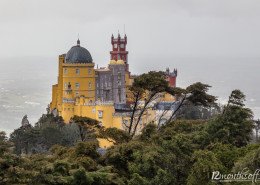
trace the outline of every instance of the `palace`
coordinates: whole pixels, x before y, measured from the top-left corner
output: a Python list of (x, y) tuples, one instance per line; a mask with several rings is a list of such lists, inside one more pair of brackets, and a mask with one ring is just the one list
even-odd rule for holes
[[(126, 34), (122, 39), (119, 33), (117, 38), (111, 37), (112, 51), (110, 51), (110, 61), (107, 67), (99, 68), (95, 69), (95, 64), (89, 51), (80, 45), (80, 40), (77, 41), (77, 45), (72, 47), (67, 53), (59, 56), (58, 80), (58, 84), (52, 86), (52, 101), (50, 104), (50, 110), (63, 117), (65, 123), (69, 123), (70, 119), (75, 115), (89, 117), (98, 120), (100, 124), (105, 127), (114, 127), (125, 130), (125, 125), (127, 125), (130, 118), (128, 106), (131, 104), (130, 94), (129, 88), (133, 82), (136, 76), (131, 74), (129, 70), (128, 57), (128, 51), (126, 51), (127, 39)], [(163, 119), (158, 119), (159, 115), (166, 109), (173, 110), (172, 105), (176, 98), (166, 93), (161, 93), (154, 103), (154, 108), (146, 112), (141, 121), (137, 131), (139, 131), (147, 124), (153, 121), (158, 124), (164, 121), (169, 114), (165, 114)], [(177, 70), (170, 72), (169, 68), (166, 69), (167, 77), (170, 86), (175, 86), (176, 84)], [(111, 146), (106, 142), (104, 141), (100, 143), (101, 147)]]

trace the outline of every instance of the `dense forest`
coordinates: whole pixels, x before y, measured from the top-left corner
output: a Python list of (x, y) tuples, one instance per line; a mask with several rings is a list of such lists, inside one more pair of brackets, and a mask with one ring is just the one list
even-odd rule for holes
[[(4, 132), (0, 132), (0, 184), (57, 185), (114, 185), (118, 184), (141, 185), (180, 185), (187, 184), (191, 185), (218, 184), (252, 184), (252, 181), (244, 182), (230, 182), (212, 181), (212, 172), (217, 171), (223, 174), (237, 173), (246, 168), (248, 173), (254, 173), (260, 165), (260, 144), (251, 144), (253, 124), (253, 112), (244, 106), (245, 96), (239, 89), (232, 91), (227, 104), (213, 113), (211, 107), (217, 107), (215, 102), (217, 98), (207, 93), (209, 86), (201, 83), (193, 84), (185, 89), (177, 88), (169, 88), (166, 84), (153, 78), (161, 79), (160, 72), (158, 76), (148, 73), (134, 82), (132, 91), (137, 94), (151, 92), (153, 97), (156, 93), (165, 91), (179, 97), (179, 103), (170, 120), (159, 126), (152, 123), (143, 128), (141, 134), (135, 136), (131, 130), (127, 132), (113, 128), (102, 128), (97, 121), (86, 117), (73, 116), (71, 124), (64, 124), (62, 118), (51, 114), (43, 115), (35, 126), (23, 126), (15, 130), (8, 139)], [(99, 145), (96, 138), (112, 139), (114, 145), (103, 152), (99, 152)], [(141, 80), (147, 77), (152, 79), (150, 84)]]

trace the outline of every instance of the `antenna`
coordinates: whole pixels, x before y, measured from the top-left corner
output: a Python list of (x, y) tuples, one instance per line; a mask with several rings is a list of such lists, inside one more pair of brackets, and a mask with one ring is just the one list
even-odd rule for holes
[(79, 33), (78, 35), (77, 46), (80, 46)]

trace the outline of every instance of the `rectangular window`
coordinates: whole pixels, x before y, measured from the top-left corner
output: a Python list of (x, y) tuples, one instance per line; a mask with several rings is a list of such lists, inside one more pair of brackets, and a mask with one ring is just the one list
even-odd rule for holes
[(64, 74), (67, 74), (67, 69), (64, 69)]
[(79, 95), (79, 91), (76, 91), (76, 95)]
[(89, 69), (89, 74), (91, 74), (91, 69)]
[(64, 94), (67, 95), (67, 91), (65, 91)]
[(76, 69), (76, 73), (78, 76), (79, 72), (79, 69)]
[(67, 88), (67, 83), (65, 82), (64, 84), (64, 88)]
[(99, 121), (99, 125), (102, 126), (102, 121)]
[(70, 111), (70, 108), (68, 108), (68, 111)]
[(173, 95), (171, 95), (170, 98), (173, 99)]
[(89, 82), (89, 88), (91, 88), (91, 82)]
[(98, 118), (103, 118), (103, 111), (98, 111)]
[(93, 107), (92, 112), (95, 113), (96, 109), (94, 108)]
[(91, 95), (91, 91), (89, 91), (89, 95)]
[(99, 87), (99, 84), (97, 82), (96, 86)]
[(76, 83), (75, 86), (78, 90), (79, 87), (79, 83)]

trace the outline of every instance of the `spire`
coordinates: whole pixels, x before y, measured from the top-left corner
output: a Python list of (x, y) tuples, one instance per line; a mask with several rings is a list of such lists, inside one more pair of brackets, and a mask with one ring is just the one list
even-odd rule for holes
[(80, 46), (80, 42), (79, 37), (77, 41), (77, 46)]

